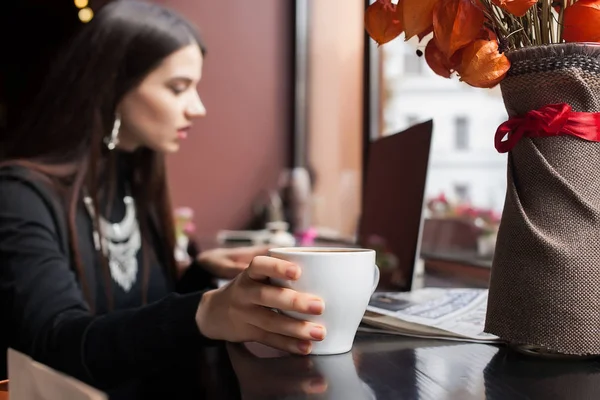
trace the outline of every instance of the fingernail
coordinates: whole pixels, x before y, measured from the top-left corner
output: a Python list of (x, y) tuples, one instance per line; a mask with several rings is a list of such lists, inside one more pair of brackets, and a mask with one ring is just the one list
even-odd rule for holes
[(310, 313), (313, 314), (320, 314), (323, 312), (324, 306), (323, 302), (319, 300), (314, 300), (309, 303), (309, 304), (308, 308)]
[(314, 378), (310, 381), (309, 386), (314, 389), (321, 389), (325, 387), (326, 388), (327, 387), (327, 383), (324, 378), (320, 377), (316, 377), (318, 378)]
[(312, 343), (303, 341), (298, 343), (298, 348), (302, 354), (307, 354), (310, 352), (311, 346), (311, 344)]
[(298, 268), (295, 266), (289, 266), (286, 271), (286, 276), (291, 279), (296, 279), (298, 272)]
[(325, 331), (323, 327), (317, 326), (315, 326), (311, 328), (310, 332), (310, 336), (318, 340), (323, 340), (325, 336)]
[(321, 394), (327, 391), (328, 385), (325, 379), (323, 378), (317, 377), (319, 378), (314, 378), (307, 382), (308, 383), (304, 386), (306, 394)]

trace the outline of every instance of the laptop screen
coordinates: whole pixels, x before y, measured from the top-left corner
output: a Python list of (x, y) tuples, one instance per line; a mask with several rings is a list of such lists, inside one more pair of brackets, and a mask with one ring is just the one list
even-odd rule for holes
[[(382, 274), (382, 288), (391, 290), (408, 291), (412, 289), (413, 276), (416, 264), (419, 259), (421, 233), (423, 224), (423, 210), (433, 125), (432, 120), (408, 128), (401, 132), (386, 136), (371, 142), (368, 149), (362, 201), (362, 209), (358, 232), (358, 241), (361, 246), (375, 249), (377, 253), (377, 262)], [(388, 276), (392, 284), (385, 286), (384, 276)]]

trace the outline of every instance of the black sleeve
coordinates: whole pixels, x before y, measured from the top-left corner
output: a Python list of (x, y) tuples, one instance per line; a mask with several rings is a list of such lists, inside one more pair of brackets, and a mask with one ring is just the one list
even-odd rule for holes
[(215, 280), (214, 276), (207, 271), (204, 267), (200, 265), (196, 259), (194, 258), (192, 262), (181, 277), (176, 284), (176, 291), (181, 294), (191, 293), (200, 289), (201, 288), (212, 289), (216, 288), (214, 281)]
[(116, 311), (103, 316), (92, 316), (84, 299), (76, 278), (70, 267), (68, 259), (61, 251), (57, 230), (52, 218), (52, 212), (38, 192), (24, 182), (0, 179), (0, 301), (1, 319), (8, 322), (9, 336), (9, 345), (52, 367), (98, 387), (110, 386), (151, 372), (172, 362), (183, 352), (206, 341), (199, 332), (195, 323), (195, 313), (202, 294), (197, 292), (184, 295), (172, 294), (157, 302), (137, 309)]

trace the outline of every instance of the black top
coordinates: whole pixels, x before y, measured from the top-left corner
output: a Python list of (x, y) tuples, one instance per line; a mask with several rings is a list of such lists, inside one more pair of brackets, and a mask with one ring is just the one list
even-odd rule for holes
[[(101, 260), (94, 247), (92, 221), (82, 202), (76, 216), (77, 238), (85, 275), (95, 303), (95, 315), (85, 300), (68, 248), (68, 232), (63, 210), (54, 191), (49, 185), (32, 178), (30, 172), (20, 166), (0, 169), (0, 320), (0, 349), (4, 354), (8, 346), (30, 355), (36, 360), (98, 387), (114, 385), (177, 361), (177, 356), (187, 349), (205, 342), (195, 323), (195, 314), (203, 292), (175, 293), (176, 286), (200, 290), (207, 282), (206, 275), (195, 263), (177, 285), (169, 279), (158, 246), (152, 245), (138, 252), (138, 274), (134, 285), (127, 292), (111, 279), (114, 311), (109, 312)], [(111, 211), (105, 218), (111, 222), (120, 221), (125, 213), (123, 198), (125, 184), (120, 182)], [(143, 254), (147, 255), (149, 264), (147, 305), (142, 304)], [(0, 380), (6, 375), (6, 359), (0, 355)], [(155, 243), (161, 240), (157, 229), (151, 229)]]

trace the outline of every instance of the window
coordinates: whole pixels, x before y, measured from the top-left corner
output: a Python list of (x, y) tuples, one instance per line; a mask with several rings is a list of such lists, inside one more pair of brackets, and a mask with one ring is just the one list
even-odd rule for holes
[(455, 148), (458, 150), (467, 150), (469, 147), (469, 139), (468, 120), (465, 116), (460, 116), (455, 118)]
[(414, 52), (408, 52), (404, 54), (404, 71), (406, 75), (412, 76), (417, 75), (421, 75), (423, 71), (422, 57), (418, 57)]
[(467, 204), (465, 203), (470, 203), (470, 195), (469, 186), (466, 184), (460, 183), (462, 184), (455, 184), (454, 187), (454, 194), (458, 203)]
[(407, 123), (408, 127), (411, 127), (415, 125), (419, 122), (419, 117), (415, 115), (408, 115), (407, 118)]
[(425, 197), (431, 199), (443, 194), (456, 200), (469, 201), (471, 206), (501, 212), (506, 188), (506, 154), (499, 154), (494, 147), (494, 135), (500, 122), (506, 121), (506, 112), (499, 86), (492, 89), (476, 89), (467, 85), (454, 76), (450, 79), (438, 76), (429, 69), (424, 59), (416, 54), (417, 50), (423, 50), (430, 38), (424, 38), (420, 43), (416, 37), (406, 42), (402, 36), (379, 47), (372, 40), (369, 49), (369, 135), (371, 139), (398, 132), (420, 121), (432, 119), (434, 128), (429, 164)]

